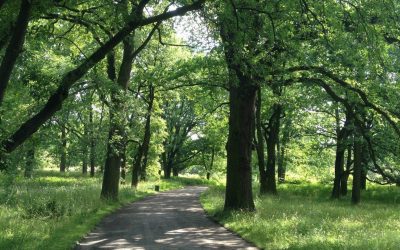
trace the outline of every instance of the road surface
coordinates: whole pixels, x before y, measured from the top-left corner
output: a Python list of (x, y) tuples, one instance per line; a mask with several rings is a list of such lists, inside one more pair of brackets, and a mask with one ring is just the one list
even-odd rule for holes
[(165, 249), (187, 249), (191, 250), (198, 249), (245, 249), (252, 250), (256, 248), (239, 237), (209, 219), (206, 215), (199, 202), (199, 196), (207, 187), (197, 187), (193, 186), (182, 189), (164, 192), (133, 203), (121, 209), (105, 218), (97, 227), (77, 244), (75, 249), (144, 249), (148, 250)]

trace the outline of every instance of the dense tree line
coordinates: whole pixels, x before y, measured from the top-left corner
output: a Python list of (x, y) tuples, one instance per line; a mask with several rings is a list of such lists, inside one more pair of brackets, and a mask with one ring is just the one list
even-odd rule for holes
[(254, 177), (258, 180), (260, 194), (278, 194), (277, 183), (286, 182), (289, 168), (299, 169), (304, 165), (320, 179), (327, 174), (332, 184), (332, 199), (347, 195), (350, 175), (352, 180), (352, 202), (358, 203), (368, 181), (384, 184), (400, 184), (400, 170), (398, 166), (399, 140), (398, 86), (399, 32), (397, 26), (400, 7), (396, 1), (311, 1), (307, 0), (281, 1), (246, 0), (242, 1), (151, 1), (147, 0), (91, 1), (7, 1), (0, 1), (0, 145), (1, 151), (0, 170), (10, 172), (23, 169), (27, 178), (31, 176), (37, 164), (58, 165), (61, 172), (78, 165), (83, 174), (103, 173), (102, 198), (117, 199), (119, 185), (130, 173), (132, 187), (151, 176), (163, 172), (163, 178), (177, 176), (183, 171), (201, 173), (209, 179), (214, 174), (226, 174), (225, 209), (254, 210), (252, 186)]

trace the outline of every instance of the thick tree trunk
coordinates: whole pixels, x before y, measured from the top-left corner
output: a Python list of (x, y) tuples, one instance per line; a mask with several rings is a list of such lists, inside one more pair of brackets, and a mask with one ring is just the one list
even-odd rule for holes
[(361, 195), (361, 181), (362, 161), (362, 140), (361, 136), (355, 136), (354, 145), (354, 160), (353, 175), (352, 196), (352, 203), (357, 205), (360, 201)]
[(32, 178), (35, 161), (35, 148), (33, 144), (33, 142), (31, 146), (30, 144), (29, 147), (26, 153), (26, 160), (24, 173), (24, 177), (27, 178)]
[(65, 172), (67, 167), (67, 146), (66, 127), (64, 122), (61, 126), (61, 138), (60, 159), (60, 172)]
[(164, 178), (166, 179), (170, 179), (171, 177), (172, 170), (172, 166), (173, 162), (168, 159), (164, 167)]
[(262, 133), (261, 116), (262, 99), (261, 92), (261, 87), (259, 87), (257, 91), (256, 112), (256, 128), (257, 146), (256, 144), (258, 162), (259, 174), (260, 190), (260, 194), (262, 194), (266, 193), (267, 187), (267, 181), (265, 165), (264, 152), (264, 141)]
[(251, 165), (252, 143), (255, 115), (255, 104), (257, 87), (247, 80), (243, 79), (239, 86), (231, 86), (229, 91), (230, 93), (230, 100), (229, 131), (227, 146), (227, 170), (226, 189), (224, 210), (236, 209), (251, 210), (255, 209), (252, 192), (252, 172)]
[[(111, 123), (109, 133), (107, 148), (107, 152), (106, 161), (104, 167), (103, 181), (102, 183), (101, 198), (111, 200), (117, 200), (118, 198), (119, 183), (121, 162), (121, 158), (120, 151), (122, 148), (121, 143), (118, 139), (120, 135), (120, 131), (118, 127), (113, 123)], [(114, 118), (110, 113), (110, 121)]]
[(28, 0), (21, 0), (21, 4), (15, 27), (11, 38), (0, 66), (0, 107), (3, 101), (5, 92), (8, 85), (11, 74), (14, 67), (17, 59), (23, 47), (28, 26), (29, 18), (31, 13), (32, 5), (32, 1)]

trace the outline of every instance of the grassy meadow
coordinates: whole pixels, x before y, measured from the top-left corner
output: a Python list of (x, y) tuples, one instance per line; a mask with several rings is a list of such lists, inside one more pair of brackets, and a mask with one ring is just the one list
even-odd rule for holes
[(367, 191), (363, 191), (361, 204), (355, 206), (350, 203), (350, 196), (337, 201), (330, 200), (330, 186), (318, 184), (280, 184), (278, 197), (259, 197), (255, 198), (257, 212), (253, 213), (243, 212), (223, 213), (224, 192), (223, 187), (212, 187), (202, 195), (201, 200), (206, 211), (223, 225), (231, 230), (236, 232), (262, 249), (364, 249), (400, 249), (400, 187), (390, 186), (369, 186)]
[(0, 249), (71, 249), (77, 241), (94, 227), (102, 218), (125, 204), (155, 193), (154, 185), (160, 185), (160, 191), (180, 188), (186, 185), (197, 184), (204, 184), (204, 180), (184, 178), (174, 178), (170, 180), (158, 180), (141, 183), (135, 192), (129, 185), (120, 185), (120, 194), (118, 203), (100, 200), (101, 177), (92, 178), (83, 176), (79, 173), (63, 173), (44, 171), (37, 172), (34, 179), (27, 179), (17, 176), (11, 177), (0, 174)]

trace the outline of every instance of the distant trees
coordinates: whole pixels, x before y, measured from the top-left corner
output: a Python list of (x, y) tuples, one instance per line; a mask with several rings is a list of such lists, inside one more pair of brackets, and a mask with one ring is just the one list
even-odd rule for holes
[[(21, 167), (27, 177), (32, 176), (32, 171), (40, 160), (59, 167), (62, 172), (78, 165), (83, 174), (99, 172), (103, 174), (102, 198), (117, 199), (120, 182), (130, 173), (133, 187), (153, 173), (163, 169), (165, 178), (170, 178), (193, 166), (201, 167), (205, 177), (210, 179), (226, 163), (226, 192), (225, 209), (254, 210), (252, 183), (254, 175), (259, 181), (261, 194), (278, 194), (277, 182), (285, 182), (294, 168), (308, 170), (322, 180), (321, 172), (332, 181), (332, 198), (336, 199), (348, 194), (348, 180), (353, 179), (352, 201), (358, 203), (367, 180), (383, 184), (400, 183), (400, 171), (398, 167), (399, 139), (398, 85), (399, 31), (396, 26), (398, 3), (392, 1), (355, 3), (343, 1), (265, 1), (261, 0), (165, 1), (156, 4), (149, 1), (105, 1), (93, 0), (81, 2), (20, 0), (0, 2), (0, 170)], [(191, 21), (200, 24), (200, 31), (192, 34), (176, 34), (176, 30), (191, 27)], [(179, 24), (171, 19), (195, 10), (201, 10)], [(199, 45), (208, 41), (210, 49)], [(38, 139), (30, 141), (38, 130)], [(252, 165), (252, 157), (258, 161)]]

